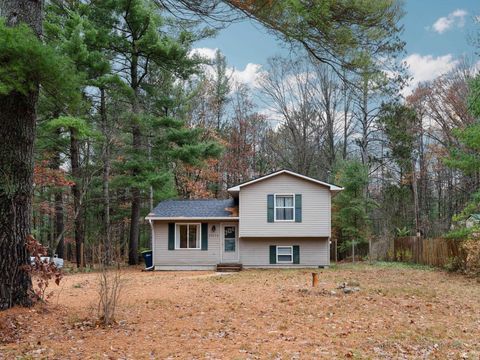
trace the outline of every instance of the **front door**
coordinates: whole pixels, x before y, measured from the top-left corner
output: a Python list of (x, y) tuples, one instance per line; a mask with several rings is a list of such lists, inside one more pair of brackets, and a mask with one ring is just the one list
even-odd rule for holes
[(224, 224), (223, 227), (222, 255), (222, 263), (234, 262), (239, 262), (238, 237), (237, 224)]

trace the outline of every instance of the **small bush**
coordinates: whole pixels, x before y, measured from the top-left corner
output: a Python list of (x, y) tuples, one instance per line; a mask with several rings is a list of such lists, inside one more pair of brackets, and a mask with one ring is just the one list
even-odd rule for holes
[(469, 237), (473, 231), (473, 228), (469, 228), (464, 227), (452, 230), (443, 236), (447, 239), (458, 240), (463, 240)]
[(462, 271), (464, 268), (464, 263), (460, 257), (458, 256), (453, 256), (455, 257), (450, 257), (446, 262), (444, 267), (447, 271), (451, 272), (455, 272)]
[(121, 286), (121, 275), (119, 269), (110, 270), (104, 267), (99, 274), (98, 300), (97, 315), (100, 323), (107, 326), (113, 324), (115, 321), (115, 314), (120, 296)]
[(114, 254), (113, 261), (114, 266), (107, 266), (107, 253), (104, 247), (100, 247), (97, 256), (100, 267), (100, 271), (98, 275), (98, 292), (97, 315), (97, 319), (99, 323), (105, 326), (109, 326), (115, 323), (115, 314), (118, 304), (122, 287), (122, 280), (120, 268), (120, 262), (115, 260), (121, 258), (119, 254)]
[(34, 287), (32, 297), (34, 301), (39, 301), (45, 303), (52, 296), (53, 292), (47, 293), (48, 288), (51, 280), (53, 280), (58, 287), (63, 276), (61, 271), (54, 263), (44, 259), (43, 261), (40, 257), (47, 256), (47, 249), (36, 240), (33, 236), (29, 235), (27, 238), (27, 242), (26, 247), (28, 252), (33, 258), (33, 263), (25, 266), (26, 270), (32, 275), (33, 275), (36, 282), (36, 287)]
[(406, 226), (402, 228), (396, 228), (395, 231), (397, 237), (405, 237), (410, 236), (410, 231)]
[(480, 276), (480, 233), (473, 233), (468, 239), (463, 242), (462, 247), (466, 254), (465, 264), (465, 268), (466, 272), (473, 275)]

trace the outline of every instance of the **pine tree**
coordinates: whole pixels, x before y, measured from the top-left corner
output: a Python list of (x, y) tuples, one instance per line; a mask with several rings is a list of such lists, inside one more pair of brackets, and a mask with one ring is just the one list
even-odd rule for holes
[[(480, 124), (477, 119), (480, 119), (480, 76), (478, 76), (469, 83), (470, 92), (468, 100), (468, 105), (471, 115), (475, 117), (476, 122), (464, 128), (456, 128), (453, 133), (458, 141), (458, 146), (452, 146), (449, 150), (449, 156), (444, 161), (446, 165), (452, 168), (457, 169), (468, 175), (476, 176), (478, 179), (478, 174), (480, 170), (480, 160), (479, 156), (480, 148)], [(464, 209), (458, 214), (454, 216), (454, 221), (464, 220), (474, 213), (480, 211), (480, 191), (478, 188), (471, 196)]]
[[(31, 277), (22, 267), (28, 264), (28, 256), (26, 248), (26, 240), (31, 231), (31, 206), (33, 186), (33, 148), (35, 137), (36, 107), (38, 98), (39, 86), (38, 81), (31, 81), (27, 89), (22, 89), (14, 83), (15, 78), (8, 79), (8, 66), (14, 66), (19, 64), (9, 64), (7, 60), (0, 60), (0, 135), (0, 170), (0, 258), (0, 311), (17, 304), (22, 305), (30, 305)], [(41, 1), (34, 5), (26, 1), (1, 1), (0, 6), (0, 52), (3, 56), (9, 51), (15, 51), (13, 45), (20, 45), (23, 51), (27, 51), (29, 43), (33, 43), (37, 51), (41, 45), (36, 38), (41, 35), (43, 11)], [(25, 60), (25, 54), (20, 53), (21, 59)], [(25, 26), (18, 23), (27, 24), (33, 31)], [(21, 40), (21, 44), (14, 43)]]
[[(127, 1), (117, 0), (106, 3), (91, 3), (89, 9), (89, 17), (93, 24), (103, 29), (108, 38), (108, 48), (113, 54), (112, 65), (128, 88), (125, 99), (129, 105), (123, 114), (126, 121), (125, 126), (130, 129), (130, 137), (123, 139), (128, 143), (123, 153), (125, 161), (111, 165), (124, 174), (114, 183), (124, 185), (129, 191), (131, 198), (130, 231), (129, 240), (129, 264), (138, 264), (138, 246), (140, 231), (140, 216), (145, 192), (153, 192), (152, 186), (160, 187), (168, 182), (169, 175), (159, 170), (154, 159), (159, 159), (154, 154), (158, 146), (151, 130), (153, 126), (172, 129), (159, 132), (167, 134), (162, 140), (167, 142), (166, 148), (179, 141), (182, 151), (176, 154), (181, 161), (190, 161), (189, 157), (201, 157), (201, 151), (194, 145), (187, 150), (188, 142), (181, 138), (172, 140), (168, 137), (175, 131), (184, 136), (190, 137), (193, 142), (199, 136), (180, 129), (183, 125), (176, 119), (167, 118), (158, 120), (161, 111), (155, 112), (154, 107), (161, 108), (164, 104), (152, 105), (154, 95), (150, 84), (154, 78), (162, 72), (161, 76), (172, 82), (186, 78), (197, 70), (198, 59), (192, 58), (188, 55), (191, 42), (195, 39), (189, 32), (182, 31), (175, 37), (169, 35), (162, 30), (165, 26), (165, 21), (152, 1), (138, 0)], [(165, 158), (165, 154), (161, 154), (160, 158)]]
[[(89, 114), (89, 109), (92, 105), (92, 87), (105, 87), (111, 81), (109, 60), (108, 53), (104, 50), (105, 38), (102, 34), (102, 28), (94, 28), (88, 16), (87, 8), (81, 2), (74, 2), (67, 4), (57, 1), (51, 1), (46, 8), (45, 37), (48, 44), (70, 60), (75, 69), (78, 79), (78, 87), (72, 87), (70, 92), (60, 97), (45, 93), (42, 99), (41, 113), (42, 117), (41, 128), (44, 136), (57, 136), (49, 143), (39, 143), (43, 150), (48, 150), (50, 145), (55, 148), (54, 159), (58, 169), (61, 165), (58, 160), (61, 154), (70, 160), (71, 176), (75, 183), (72, 187), (75, 247), (75, 257), (78, 268), (83, 262), (81, 253), (85, 240), (85, 221), (86, 205), (85, 201), (88, 189), (85, 182), (88, 175), (85, 168), (86, 150), (95, 139), (88, 139), (93, 133), (93, 127)], [(58, 233), (58, 248), (62, 248), (63, 237), (61, 229), (62, 220), (59, 214), (57, 219)], [(60, 209), (63, 205), (60, 200), (62, 195), (62, 188), (56, 194), (56, 207)]]
[[(39, 91), (41, 83), (43, 90), (58, 94), (62, 92), (68, 82), (73, 82), (68, 62), (38, 40), (42, 32), (43, 2), (17, 1), (3, 0), (0, 4), (0, 121), (0, 136), (2, 140), (0, 144), (0, 244), (0, 309), (5, 309), (16, 304), (27, 305), (31, 302), (31, 280), (24, 267), (29, 261), (26, 246), (27, 237), (31, 232), (31, 219), (33, 180), (33, 157)], [(64, 77), (58, 79), (58, 73), (63, 73)]]
[[(413, 209), (415, 233), (422, 233), (421, 229), (418, 199), (417, 179), (416, 170), (416, 149), (420, 131), (417, 116), (414, 110), (404, 105), (396, 103), (388, 103), (381, 106), (378, 121), (387, 139), (386, 144), (390, 151), (389, 158), (393, 159), (397, 165), (399, 170), (399, 177), (398, 186), (387, 186), (391, 193), (395, 193), (399, 199), (398, 220), (403, 222), (396, 224), (398, 228), (408, 227), (409, 229), (412, 222), (411, 216), (407, 216), (412, 212), (403, 211), (413, 202)], [(392, 207), (392, 202), (388, 202), (387, 206)], [(403, 189), (409, 187), (406, 192)], [(408, 196), (404, 196), (405, 192)], [(405, 216), (400, 215), (404, 213)]]
[(333, 198), (333, 225), (340, 241), (339, 251), (346, 253), (352, 248), (351, 256), (354, 256), (356, 247), (367, 244), (370, 233), (370, 226), (369, 211), (376, 206), (375, 202), (367, 198), (366, 191), (368, 184), (368, 168), (360, 162), (356, 160), (351, 160), (343, 163), (336, 175), (336, 182), (345, 188)]

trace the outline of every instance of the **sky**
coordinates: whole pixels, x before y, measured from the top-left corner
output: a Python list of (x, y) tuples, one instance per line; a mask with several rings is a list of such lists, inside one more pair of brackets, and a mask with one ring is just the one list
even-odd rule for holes
[[(404, 28), (402, 37), (406, 42), (406, 52), (403, 56), (403, 60), (408, 64), (410, 73), (414, 77), (409, 89), (414, 87), (418, 82), (431, 80), (449, 71), (465, 58), (480, 65), (480, 57), (476, 56), (474, 47), (469, 43), (468, 38), (480, 29), (480, 0), (406, 0), (404, 8), (406, 13), (402, 21)], [(203, 40), (196, 45), (197, 52), (209, 57), (213, 56), (215, 49), (219, 49), (226, 57), (236, 80), (255, 86), (259, 74), (265, 66), (269, 57), (277, 55), (288, 55), (291, 50), (274, 36), (252, 21), (246, 20), (232, 25), (220, 31), (218, 35), (214, 38)]]

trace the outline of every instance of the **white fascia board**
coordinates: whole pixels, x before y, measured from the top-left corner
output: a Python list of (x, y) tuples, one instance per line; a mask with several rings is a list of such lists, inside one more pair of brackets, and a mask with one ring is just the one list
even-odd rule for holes
[(163, 217), (155, 216), (154, 214), (150, 215), (150, 214), (144, 219), (149, 220), (159, 220), (180, 221), (201, 220), (207, 220), (205, 221), (212, 220), (239, 220), (239, 217)]
[(318, 180), (300, 174), (287, 170), (280, 170), (280, 171), (264, 176), (236, 186), (232, 187), (227, 190), (229, 192), (236, 192), (240, 191), (240, 188), (249, 185), (284, 173), (297, 177), (328, 187), (332, 191), (336, 192), (344, 190), (344, 188)]

